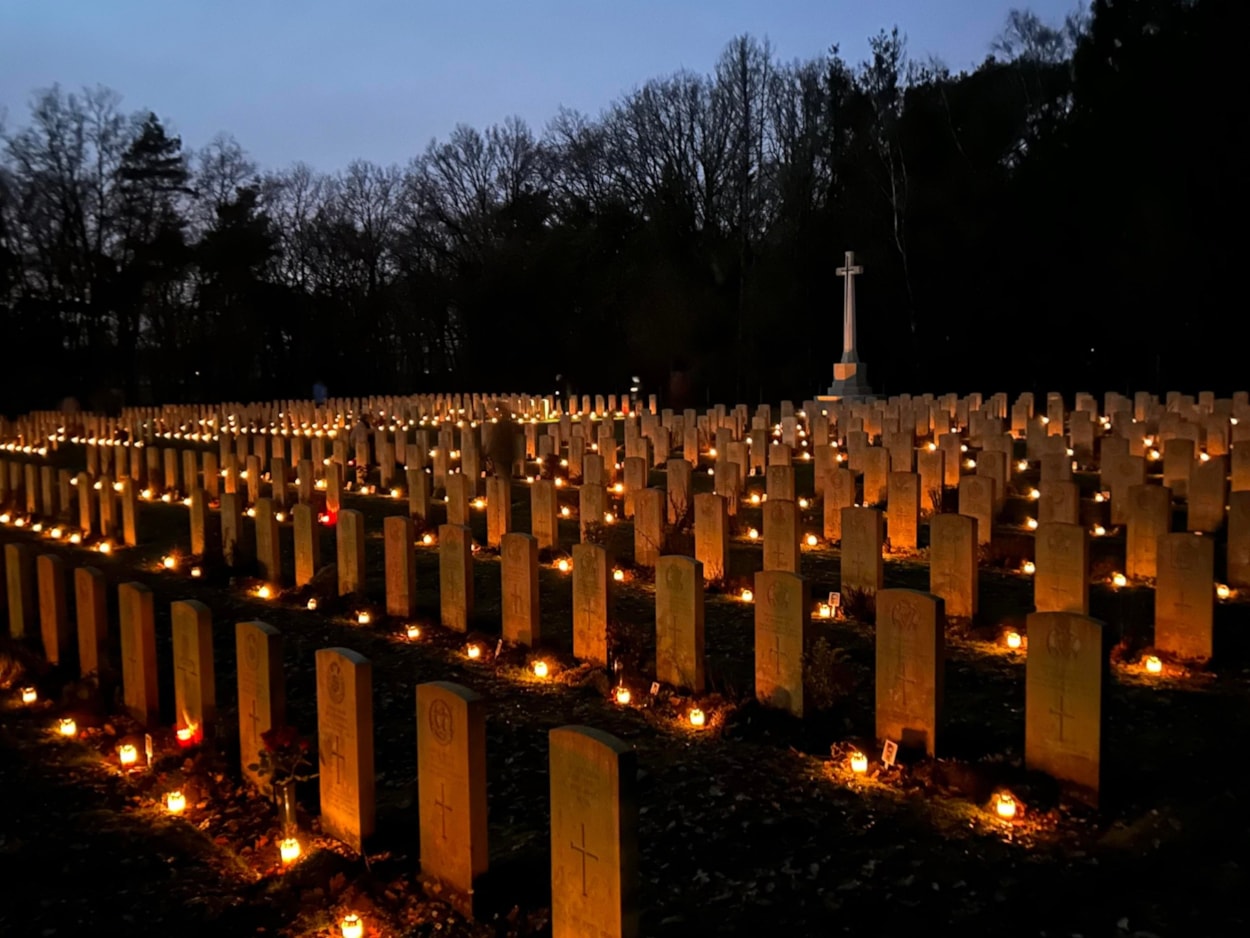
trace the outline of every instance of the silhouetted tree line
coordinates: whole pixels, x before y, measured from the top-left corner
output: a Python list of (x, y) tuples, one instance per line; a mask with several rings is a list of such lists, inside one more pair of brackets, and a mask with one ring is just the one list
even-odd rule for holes
[(878, 391), (1228, 388), (1243, 381), (1247, 330), (1232, 246), (1244, 242), (1246, 98), (1240, 61), (1246, 3), (1211, 0), (1100, 0), (1058, 28), (1016, 11), (980, 68), (956, 76), (936, 62), (910, 59), (898, 29), (872, 38), (869, 60), (852, 67), (836, 49), (813, 61), (781, 62), (766, 43), (744, 36), (729, 43), (711, 75), (680, 72), (646, 82), (594, 118), (563, 109), (540, 136), (516, 118), (481, 131), (463, 125), (402, 168), (359, 161), (332, 175), (301, 165), (263, 173), (229, 135), (190, 153), (153, 113), (128, 116), (111, 90), (36, 92), (26, 124), (3, 133), (0, 172), (0, 409), (12, 412), (78, 395), (85, 405), (307, 396), (318, 378), (335, 394), (462, 389), (553, 390), (557, 372), (577, 391), (624, 389), (633, 375), (677, 404), (809, 396), (827, 386), (840, 349), (840, 285), (833, 270), (852, 248), (867, 270), (858, 280), (861, 348)]

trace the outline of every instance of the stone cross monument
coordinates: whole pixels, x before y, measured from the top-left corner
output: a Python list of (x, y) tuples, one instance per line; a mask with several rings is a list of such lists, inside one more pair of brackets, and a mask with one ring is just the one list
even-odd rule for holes
[(857, 341), (854, 277), (863, 273), (863, 267), (855, 264), (854, 252), (846, 251), (844, 265), (836, 270), (838, 276), (844, 278), (843, 341), (843, 352), (840, 362), (833, 365), (834, 381), (827, 393), (828, 398), (839, 399), (871, 397), (872, 393), (866, 378), (866, 365), (859, 360), (856, 347)]

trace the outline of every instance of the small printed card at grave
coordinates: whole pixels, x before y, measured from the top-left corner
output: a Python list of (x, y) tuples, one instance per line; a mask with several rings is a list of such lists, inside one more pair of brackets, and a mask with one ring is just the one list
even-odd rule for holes
[(884, 742), (881, 759), (887, 768), (892, 768), (895, 764), (897, 758), (898, 748), (898, 744), (892, 740), (887, 740)]

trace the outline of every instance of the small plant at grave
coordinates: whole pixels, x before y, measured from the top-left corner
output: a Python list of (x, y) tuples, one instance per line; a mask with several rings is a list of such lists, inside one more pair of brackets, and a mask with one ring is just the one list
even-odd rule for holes
[(296, 728), (289, 726), (282, 726), (273, 728), (261, 734), (262, 747), (257, 762), (248, 766), (249, 770), (276, 783), (288, 780), (303, 782), (315, 779), (319, 773), (309, 770), (313, 768), (310, 742), (301, 736)]
[(818, 638), (804, 657), (804, 691), (806, 700), (815, 711), (825, 711), (833, 709), (837, 704), (851, 696), (855, 688), (854, 674), (849, 662), (849, 655), (845, 650), (833, 647), (825, 638)]
[(687, 556), (694, 556), (694, 537), (692, 531), (683, 527), (679, 524), (665, 527), (662, 535), (661, 548), (661, 555), (677, 554)]
[(943, 489), (939, 488), (934, 488), (927, 491), (930, 507), (929, 516), (943, 513), (944, 494)]
[(554, 479), (561, 476), (567, 475), (566, 471), (562, 471), (559, 462), (559, 457), (553, 454), (549, 454), (541, 459), (540, 466), (540, 477), (546, 479)]
[(588, 522), (586, 525), (585, 535), (582, 539), (584, 542), (591, 543), (606, 547), (608, 540), (608, 526), (602, 522)]
[(667, 507), (673, 508), (676, 519), (669, 527), (675, 531), (692, 533), (694, 528), (694, 514), (693, 499), (678, 502), (673, 495), (668, 495)]
[(849, 619), (868, 624), (875, 623), (875, 593), (865, 590), (851, 588), (842, 590), (842, 608), (844, 617)]
[(647, 659), (648, 630), (644, 625), (612, 620), (607, 623), (607, 643), (609, 659), (626, 672), (637, 673), (644, 670), (644, 663)]
[(427, 532), (437, 534), (436, 530), (437, 526), (429, 523), (427, 519), (419, 515), (412, 516), (413, 534), (415, 541), (420, 542), (423, 535)]
[(15, 650), (11, 648), (0, 648), (0, 690), (8, 690), (15, 687), (20, 681), (26, 670)]

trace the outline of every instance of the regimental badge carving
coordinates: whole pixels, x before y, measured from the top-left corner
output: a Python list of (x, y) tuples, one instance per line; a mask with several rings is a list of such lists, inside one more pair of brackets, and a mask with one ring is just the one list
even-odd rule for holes
[(1069, 622), (1065, 619), (1060, 621), (1052, 627), (1047, 640), (1048, 653), (1052, 656), (1068, 660), (1075, 658), (1081, 649), (1081, 644), (1079, 639), (1074, 633)]
[(329, 699), (335, 704), (341, 704), (345, 697), (345, 683), (341, 669), (341, 665), (338, 661), (334, 661), (330, 664), (328, 678), (328, 689)]
[(447, 745), (452, 741), (454, 734), (454, 726), (452, 713), (446, 702), (440, 699), (435, 699), (430, 707), (427, 720), (430, 731), (438, 742), (443, 745)]

